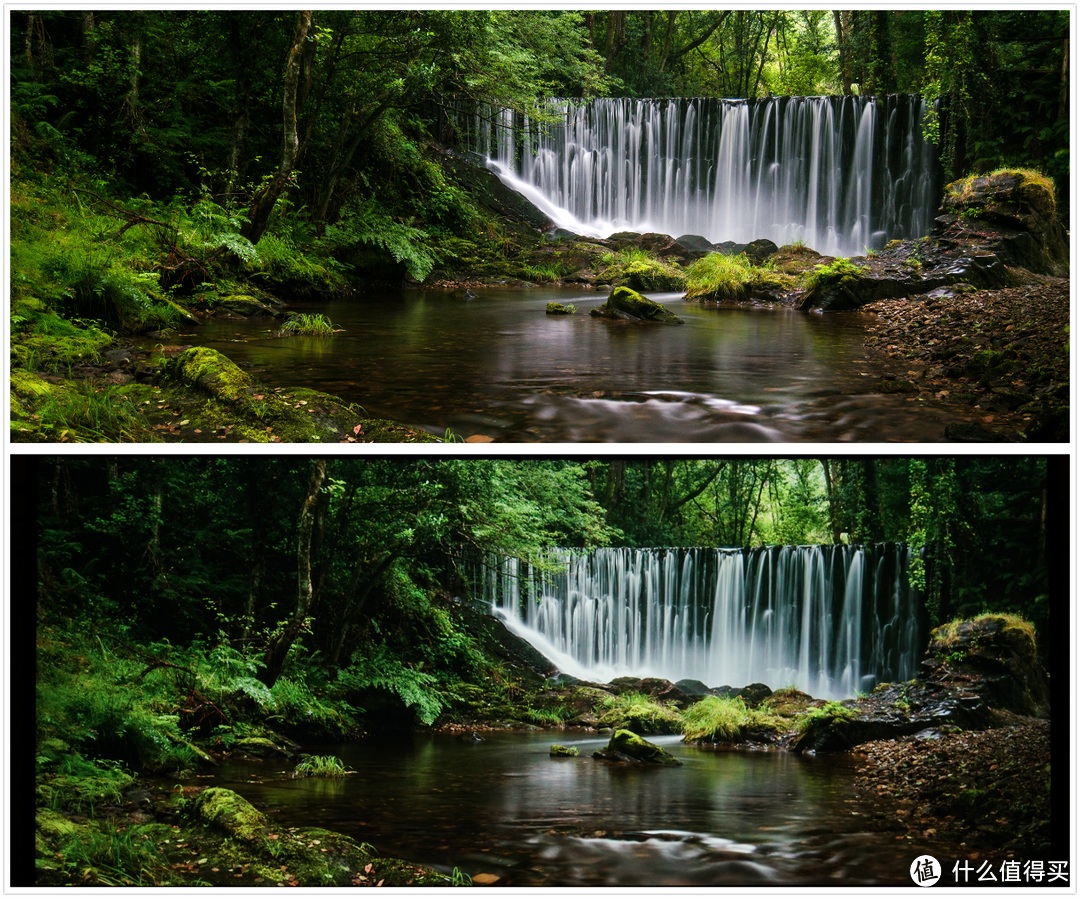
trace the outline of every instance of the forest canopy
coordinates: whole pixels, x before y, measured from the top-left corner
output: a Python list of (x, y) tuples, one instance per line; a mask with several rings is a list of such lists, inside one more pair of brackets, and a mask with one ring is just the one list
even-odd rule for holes
[(33, 148), (42, 165), (94, 169), (135, 196), (206, 195), (249, 212), (244, 234), (256, 243), (281, 197), (319, 223), (359, 217), (372, 226), (384, 212), (448, 228), (460, 223), (462, 199), (432, 163), (430, 142), (454, 143), (453, 109), (461, 103), (480, 102), (535, 114), (543, 97), (650, 96), (760, 97), (786, 95), (920, 93), (942, 105), (927, 126), (935, 135), (947, 171), (958, 175), (1005, 165), (1040, 166), (1063, 186), (1068, 167), (1068, 10), (640, 10), (325, 10), (307, 12), (200, 10), (49, 10), (10, 14), (11, 118), (16, 147)]
[(356, 652), (369, 655), (381, 646), (414, 660), (453, 664), (458, 651), (445, 609), (470, 597), (464, 562), (482, 551), (538, 561), (546, 547), (649, 546), (716, 546), (904, 542), (922, 551), (914, 573), (933, 621), (992, 610), (1017, 612), (1044, 628), (1049, 615), (1047, 545), (1049, 491), (1046, 459), (1028, 457), (540, 460), (439, 458), (61, 457), (37, 462), (39, 617), (107, 621), (140, 638), (178, 642), (218, 638), (260, 659), (272, 683), (291, 651), (314, 652), (328, 668), (341, 667)]

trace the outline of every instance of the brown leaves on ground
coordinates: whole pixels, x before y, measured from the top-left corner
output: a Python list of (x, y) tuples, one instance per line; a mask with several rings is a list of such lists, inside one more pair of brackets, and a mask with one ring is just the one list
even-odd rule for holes
[[(895, 362), (900, 372), (925, 393), (996, 411), (1016, 411), (1037, 415), (1068, 401), (1069, 357), (1065, 349), (1070, 312), (1070, 280), (1045, 277), (1045, 283), (940, 297), (932, 296), (882, 300), (864, 306), (860, 311), (878, 313), (878, 322), (867, 329), (866, 348)], [(980, 371), (976, 355), (990, 350), (1002, 354), (994, 370)]]
[(867, 756), (856, 777), (856, 786), (864, 793), (899, 802), (895, 815), (901, 826), (922, 836), (1029, 857), (1048, 851), (1050, 839), (1050, 721), (1021, 718), (1019, 724), (974, 732), (960, 732), (936, 738), (870, 742), (858, 749)]

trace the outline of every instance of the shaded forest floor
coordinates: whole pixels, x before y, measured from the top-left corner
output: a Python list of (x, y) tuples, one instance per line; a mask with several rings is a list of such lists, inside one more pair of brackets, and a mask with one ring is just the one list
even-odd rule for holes
[[(865, 344), (871, 355), (886, 361), (897, 370), (882, 386), (886, 392), (911, 393), (913, 397), (933, 398), (984, 410), (987, 429), (1001, 425), (1025, 431), (1029, 440), (1068, 440), (1070, 380), (1068, 341), (1070, 314), (1070, 279), (1047, 278), (1045, 283), (994, 290), (984, 290), (941, 298), (930, 296), (876, 301), (860, 309), (860, 314), (872, 313), (877, 321), (868, 328)], [(987, 441), (1006, 439), (985, 428), (970, 428), (954, 438)]]
[(882, 828), (959, 845), (975, 854), (989, 851), (1022, 860), (1047, 853), (1051, 842), (1050, 743), (1050, 721), (1016, 717), (1011, 725), (979, 731), (966, 731), (924, 739), (914, 738), (871, 742), (858, 747), (857, 756), (862, 755), (855, 782), (863, 796), (895, 800), (889, 813), (875, 813), (875, 823)]

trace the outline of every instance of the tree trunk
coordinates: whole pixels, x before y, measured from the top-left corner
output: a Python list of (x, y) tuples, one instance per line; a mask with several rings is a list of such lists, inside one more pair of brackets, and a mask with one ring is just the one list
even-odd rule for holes
[(1068, 36), (1063, 39), (1062, 52), (1061, 79), (1061, 85), (1058, 112), (1058, 120), (1068, 117), (1068, 75), (1069, 53), (1070, 42)]
[(292, 45), (287, 58), (283, 107), (284, 143), (281, 162), (272, 180), (253, 200), (248, 216), (249, 220), (242, 233), (252, 244), (256, 244), (265, 232), (273, 209), (290, 178), (299, 147), (296, 113), (298, 85), (302, 60), (312, 17), (312, 11), (302, 11), (299, 15)]
[(836, 466), (830, 464), (828, 459), (820, 459), (825, 477), (830, 520), (834, 545), (841, 543), (842, 528), (839, 503), (838, 472)]
[(33, 67), (34, 63), (32, 47), (32, 42), (36, 24), (37, 14), (32, 12), (27, 14), (27, 22), (25, 34), (25, 45), (24, 49), (26, 62), (28, 66)]
[(297, 600), (293, 615), (277, 635), (271, 639), (264, 657), (265, 667), (259, 677), (268, 687), (272, 687), (280, 675), (289, 650), (303, 627), (313, 605), (313, 588), (311, 572), (311, 546), (320, 494), (325, 480), (326, 470), (326, 459), (316, 459), (314, 465), (306, 496), (302, 505), (298, 521), (297, 558)]
[(94, 11), (84, 11), (82, 14), (82, 27), (84, 42), (84, 64), (88, 69), (93, 61), (94, 53), (96, 47)]
[(833, 14), (843, 91), (844, 96), (852, 97), (852, 79), (849, 40), (851, 11), (842, 11), (834, 10)]

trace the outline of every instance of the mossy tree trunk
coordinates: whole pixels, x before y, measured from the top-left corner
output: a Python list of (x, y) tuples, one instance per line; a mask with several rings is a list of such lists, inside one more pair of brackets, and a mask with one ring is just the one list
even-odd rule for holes
[(249, 221), (242, 233), (252, 244), (256, 244), (265, 232), (273, 209), (289, 181), (299, 149), (297, 121), (297, 95), (302, 59), (312, 19), (312, 11), (302, 11), (299, 15), (292, 45), (287, 56), (283, 105), (284, 142), (281, 162), (271, 181), (255, 196), (249, 211)]
[(268, 687), (272, 687), (280, 675), (289, 650), (304, 626), (314, 604), (311, 555), (312, 551), (312, 539), (320, 505), (320, 496), (326, 477), (326, 459), (315, 459), (306, 495), (301, 507), (298, 523), (297, 554), (297, 598), (293, 615), (270, 641), (263, 660), (265, 665), (260, 678)]

